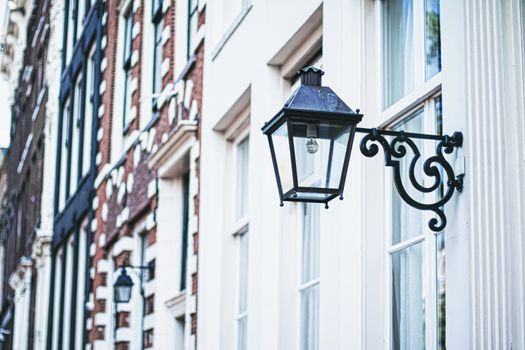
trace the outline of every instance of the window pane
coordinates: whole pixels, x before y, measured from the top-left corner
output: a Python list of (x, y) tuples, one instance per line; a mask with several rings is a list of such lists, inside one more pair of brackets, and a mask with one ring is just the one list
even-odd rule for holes
[[(419, 235), (423, 233), (423, 227), (424, 223), (423, 216), (423, 211), (411, 207), (401, 198), (394, 184), (392, 184), (392, 196), (393, 200), (392, 207), (392, 218), (393, 222), (392, 235), (392, 244), (396, 244)], [(423, 201), (423, 193), (418, 191), (410, 184), (409, 173), (409, 169), (410, 163), (413, 157), (413, 153), (407, 145), (407, 155), (400, 160), (400, 169), (401, 179), (408, 194), (416, 201)], [(423, 132), (423, 110), (420, 110), (403, 122), (397, 125), (394, 130), (403, 130), (409, 132)], [(419, 161), (415, 168), (414, 174), (417, 181), (422, 184), (423, 178), (422, 165)], [(412, 139), (421, 152), (423, 144), (421, 140), (417, 139)]]
[(425, 42), (426, 64), (426, 79), (428, 80), (436, 74), (441, 71), (441, 53), (440, 20), (440, 0), (425, 0)]
[(191, 50), (193, 47), (198, 29), (198, 0), (189, 0), (188, 7), (188, 12), (187, 35), (187, 51), (186, 53), (188, 59), (191, 54)]
[(129, 116), (132, 105), (132, 99), (131, 86), (130, 88), (132, 77), (132, 73), (131, 68), (126, 68), (124, 72), (125, 75), (124, 80), (124, 102), (123, 125), (123, 129), (125, 129), (128, 125), (130, 123)]
[(159, 21), (161, 22), (155, 23), (155, 30), (154, 28), (155, 33), (154, 42), (155, 46), (154, 51), (154, 57), (153, 78), (153, 93), (159, 93), (162, 89), (161, 65), (162, 65), (163, 56), (162, 35), (163, 21)]
[(423, 263), (422, 242), (391, 255), (392, 267), (392, 344), (392, 350), (414, 350), (425, 349), (425, 331), (424, 314), (425, 296), (423, 292)]
[(77, 3), (77, 16), (78, 26), (77, 35), (77, 39), (79, 38), (82, 32), (83, 26), (83, 22), (85, 15), (85, 9), (86, 7), (85, 0), (78, 0)]
[(62, 124), (61, 147), (60, 172), (60, 177), (59, 210), (61, 210), (64, 208), (67, 197), (67, 188), (66, 188), (68, 172), (68, 148), (69, 150), (68, 141), (68, 135), (70, 115), (69, 100), (66, 100), (62, 113)]
[(71, 310), (73, 298), (72, 293), (72, 281), (74, 277), (73, 267), (74, 247), (74, 235), (72, 234), (66, 245), (67, 246), (67, 250), (65, 254), (66, 258), (65, 271), (65, 283), (64, 300), (62, 300), (63, 305), (62, 326), (61, 332), (62, 336), (62, 349), (68, 349), (69, 347), (70, 336), (69, 332), (71, 324)]
[(93, 47), (90, 52), (90, 57), (88, 62), (86, 80), (86, 97), (85, 102), (84, 125), (84, 143), (83, 148), (84, 148), (82, 172), (84, 176), (89, 172), (90, 168), (91, 160), (91, 148), (93, 120), (94, 87), (95, 67), (95, 47)]
[(247, 318), (246, 316), (241, 318), (237, 321), (237, 333), (238, 331), (237, 337), (238, 335), (237, 344), (237, 350), (246, 350), (247, 348)]
[(442, 135), (443, 133), (443, 125), (442, 127), (443, 121), (442, 100), (442, 96), (437, 96), (434, 102), (435, 104), (436, 130), (436, 134), (438, 135)]
[(75, 32), (75, 20), (73, 10), (74, 5), (74, 1), (70, 0), (68, 6), (67, 21), (68, 19), (66, 38), (67, 36), (66, 43), (66, 65), (69, 63), (73, 53), (74, 38)]
[(238, 308), (238, 314), (244, 314), (247, 310), (247, 305), (248, 283), (248, 233), (246, 232), (239, 236), (239, 293), (238, 297), (239, 301)]
[(301, 292), (301, 303), (300, 346), (300, 350), (319, 350), (319, 286), (318, 284), (306, 289)]
[(82, 227), (79, 234), (79, 241), (78, 270), (75, 272), (77, 280), (76, 312), (76, 328), (75, 332), (76, 336), (75, 343), (75, 350), (81, 350), (83, 347), (82, 342), (82, 338), (84, 330), (84, 307), (85, 303), (84, 299), (86, 272), (86, 245), (87, 231), (86, 222), (82, 223), (86, 226)]
[(55, 272), (54, 291), (53, 317), (52, 340), (52, 349), (54, 350), (58, 349), (59, 335), (59, 327), (58, 327), (60, 316), (61, 294), (61, 290), (62, 280), (61, 282), (62, 274), (62, 260), (64, 257), (64, 248), (60, 248), (56, 254), (55, 263)]
[(236, 191), (237, 199), (236, 218), (239, 219), (245, 217), (247, 213), (248, 201), (248, 178), (249, 156), (249, 137), (247, 137), (237, 145), (237, 178)]
[(413, 71), (414, 63), (413, 40), (413, 7), (412, 0), (385, 0), (383, 4), (382, 19), (383, 45), (383, 108), (387, 108), (407, 94), (413, 89), (414, 72)]
[(189, 179), (190, 173), (188, 172), (183, 176), (182, 197), (182, 208), (183, 206), (182, 215), (182, 236), (181, 242), (182, 250), (181, 254), (180, 283), (180, 290), (182, 291), (186, 289), (187, 267), (188, 240), (189, 210)]
[(446, 350), (446, 269), (445, 246), (444, 234), (442, 233), (436, 237), (436, 264), (437, 286), (437, 344), (439, 350)]
[(75, 89), (74, 102), (72, 133), (71, 146), (72, 144), (71, 153), (71, 160), (70, 167), (71, 171), (70, 180), (70, 195), (74, 194), (77, 188), (78, 181), (79, 159), (81, 149), (80, 146), (80, 132), (81, 110), (82, 88), (81, 84), (81, 80), (79, 77), (75, 85)]
[(131, 58), (132, 46), (132, 37), (133, 17), (133, 13), (129, 12), (125, 18), (124, 44), (124, 64), (128, 66), (129, 62), (126, 62)]
[(271, 140), (273, 144), (275, 152), (275, 156), (278, 170), (283, 192), (284, 193), (288, 192), (293, 186), (292, 165), (290, 152), (289, 147), (288, 129), (286, 123), (284, 123), (276, 130), (272, 136)]
[(319, 205), (315, 204), (305, 204), (304, 226), (302, 246), (302, 276), (301, 280), (303, 284), (319, 278), (320, 263), (319, 256), (320, 247), (319, 222)]

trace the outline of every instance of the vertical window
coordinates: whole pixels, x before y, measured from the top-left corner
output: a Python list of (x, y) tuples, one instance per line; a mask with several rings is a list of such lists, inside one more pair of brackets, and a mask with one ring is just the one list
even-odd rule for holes
[(78, 24), (77, 37), (76, 35), (77, 41), (80, 36), (82, 32), (83, 26), (84, 18), (86, 14), (86, 0), (77, 0), (77, 16), (76, 16)]
[(47, 65), (47, 48), (44, 48), (39, 60), (38, 75), (38, 87), (39, 91), (41, 91), (45, 84), (45, 69)]
[(87, 255), (87, 237), (88, 233), (87, 222), (85, 219), (78, 235), (79, 239), (78, 246), (78, 268), (74, 275), (77, 280), (76, 311), (75, 348), (79, 350), (83, 348), (82, 342), (84, 329), (84, 315), (86, 278), (87, 276), (87, 267), (86, 263)]
[(143, 347), (145, 348), (149, 348), (153, 347), (154, 335), (154, 331), (153, 329), (149, 329), (144, 331), (143, 332)]
[(67, 99), (64, 104), (61, 121), (62, 125), (61, 135), (60, 152), (60, 167), (59, 190), (59, 212), (64, 208), (66, 201), (68, 197), (67, 187), (68, 167), (68, 152), (70, 143), (69, 140), (69, 132), (70, 110), (70, 106), (69, 99)]
[(414, 29), (413, 0), (388, 0), (384, 2), (383, 9), (383, 82), (385, 86), (384, 93), (384, 106), (385, 108), (391, 105), (413, 89), (414, 50), (413, 33)]
[[(392, 233), (389, 250), (391, 269), (391, 341), (392, 349), (411, 349), (434, 348), (445, 349), (445, 315), (444, 311), (445, 293), (445, 261), (443, 233), (434, 234), (427, 226), (427, 221), (423, 212), (414, 209), (403, 201), (392, 183)], [(426, 101), (420, 109), (409, 115), (396, 125), (393, 129), (419, 133), (441, 133), (441, 96)], [(413, 154), (411, 153), (400, 161), (403, 184), (410, 184), (409, 167)], [(436, 146), (435, 142), (414, 140), (421, 153), (424, 154), (432, 151)], [(409, 195), (420, 202), (431, 201), (430, 195), (408, 188)], [(424, 175), (421, 166), (415, 168), (415, 178), (420, 184), (424, 184)]]
[(247, 350), (248, 301), (249, 257), (248, 194), (249, 162), (249, 147), (250, 137), (243, 132), (233, 141), (233, 157), (235, 161), (233, 169), (234, 179), (233, 185), (234, 191), (235, 205), (233, 208), (233, 222), (235, 230), (234, 235), (236, 247), (237, 264), (236, 269), (237, 277), (235, 315), (235, 323), (236, 337), (235, 341), (237, 350)]
[(60, 311), (61, 299), (60, 301), (62, 283), (61, 279), (62, 275), (62, 259), (64, 258), (63, 247), (57, 251), (55, 256), (54, 287), (53, 306), (52, 325), (51, 334), (52, 350), (58, 350), (59, 328), (58, 326), (60, 317)]
[(123, 40), (124, 44), (123, 59), (124, 85), (123, 117), (122, 123), (123, 129), (125, 131), (130, 121), (129, 117), (132, 101), (131, 85), (132, 73), (131, 61), (132, 53), (132, 38), (133, 18), (133, 14), (130, 9), (128, 14), (124, 18), (125, 23), (124, 30), (124, 36)]
[(429, 79), (441, 71), (441, 46), (440, 23), (440, 0), (425, 0), (425, 75), (425, 79)]
[(70, 141), (72, 146), (71, 151), (70, 176), (69, 175), (70, 183), (70, 195), (74, 194), (78, 186), (79, 162), (80, 153), (82, 149), (80, 146), (80, 130), (82, 119), (81, 107), (82, 105), (82, 87), (81, 80), (79, 75), (76, 80), (74, 87), (73, 113), (72, 120), (73, 123), (72, 128), (72, 136)]
[(185, 348), (185, 319), (184, 317), (180, 317), (175, 319), (175, 350), (184, 350)]
[(74, 41), (75, 30), (75, 26), (76, 20), (75, 22), (74, 7), (74, 0), (69, 0), (66, 9), (66, 19), (65, 23), (67, 23), (67, 30), (65, 31), (66, 39), (66, 45), (65, 49), (66, 59), (66, 66), (70, 61), (73, 53)]
[(187, 261), (188, 245), (189, 203), (189, 172), (183, 176), (182, 183), (182, 219), (181, 254), (180, 284), (180, 290), (182, 291), (186, 290), (187, 280)]
[(163, 48), (162, 41), (163, 21), (159, 13), (154, 18), (154, 48), (153, 52), (154, 56), (153, 63), (153, 92), (153, 108), (155, 111), (158, 107), (156, 103), (158, 95), (162, 90), (163, 85), (162, 80), (161, 68), (163, 60)]
[(84, 119), (83, 142), (84, 144), (82, 172), (82, 176), (86, 176), (89, 171), (91, 166), (92, 148), (93, 117), (95, 92), (95, 54), (96, 48), (94, 44), (89, 53), (87, 64), (86, 77), (86, 97)]
[(245, 218), (247, 214), (248, 204), (248, 178), (249, 156), (249, 135), (237, 144), (237, 153), (236, 196), (236, 218), (237, 220)]
[[(441, 71), (440, 18), (440, 0), (385, 0), (382, 4), (382, 23), (383, 97), (383, 109), (386, 109), (413, 91), (418, 87)], [(419, 26), (419, 18), (424, 18), (424, 26)]]
[(237, 350), (247, 350), (247, 323), (248, 311), (247, 307), (248, 291), (248, 251), (249, 247), (248, 242), (248, 231), (244, 230), (239, 233), (237, 237), (238, 243), (238, 281), (237, 300), (238, 298), (236, 318), (237, 328)]
[(299, 289), (300, 297), (300, 350), (319, 350), (319, 288), (320, 266), (320, 239), (319, 206), (314, 204), (304, 204), (303, 231), (301, 245), (301, 272)]
[[(427, 227), (427, 220), (422, 212), (414, 209), (403, 201), (392, 183), (391, 199), (392, 227), (387, 251), (390, 265), (389, 271), (390, 345), (393, 350), (432, 348), (445, 349), (445, 282), (444, 278), (445, 260), (443, 233), (435, 234)], [(381, 3), (382, 9), (382, 55), (383, 63), (382, 105), (385, 110), (396, 104), (395, 110), (412, 110), (409, 114), (392, 115), (387, 112), (383, 114), (383, 120), (397, 120), (394, 129), (412, 132), (433, 134), (441, 133), (441, 114), (440, 80), (431, 78), (438, 76), (441, 70), (440, 15), (440, 0), (386, 0)], [(432, 201), (435, 194), (423, 194), (410, 186), (409, 169), (413, 154), (407, 147), (407, 156), (400, 161), (401, 179), (411, 197), (420, 202)], [(421, 154), (433, 152), (436, 145), (434, 141), (414, 140)], [(426, 178), (421, 164), (416, 164), (414, 178), (423, 186)]]
[(187, 35), (187, 41), (186, 56), (188, 59), (191, 55), (191, 51), (193, 47), (198, 28), (198, 0), (188, 0)]
[[(437, 348), (440, 350), (446, 350), (446, 311), (445, 307), (446, 303), (446, 271), (445, 244), (444, 233), (442, 232), (436, 235), (436, 271), (435, 269), (436, 277), (437, 312)], [(442, 121), (442, 97), (438, 96), (434, 101), (434, 106), (436, 125), (436, 132), (439, 136), (443, 134)], [(441, 186), (441, 191), (440, 195), (443, 196), (443, 183)]]
[(64, 299), (62, 300), (63, 306), (61, 327), (59, 327), (62, 340), (62, 348), (65, 349), (69, 348), (71, 317), (72, 295), (72, 281), (73, 276), (74, 240), (74, 235), (70, 235), (70, 237), (67, 242), (64, 248), (67, 250), (66, 256), (65, 271), (65, 282)]

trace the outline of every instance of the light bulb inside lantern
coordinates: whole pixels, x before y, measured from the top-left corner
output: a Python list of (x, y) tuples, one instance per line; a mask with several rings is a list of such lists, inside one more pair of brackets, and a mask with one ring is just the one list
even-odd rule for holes
[(319, 147), (318, 143), (316, 141), (312, 136), (307, 142), (306, 145), (306, 149), (309, 154), (314, 154), (318, 151)]

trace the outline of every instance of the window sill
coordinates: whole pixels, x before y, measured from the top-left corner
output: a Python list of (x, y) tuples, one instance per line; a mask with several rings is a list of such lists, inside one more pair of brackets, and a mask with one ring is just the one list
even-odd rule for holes
[(215, 48), (212, 52), (212, 61), (215, 60), (218, 55), (240, 25), (244, 19), (250, 11), (254, 4), (251, 4), (241, 10), (241, 12), (235, 19), (223, 36)]

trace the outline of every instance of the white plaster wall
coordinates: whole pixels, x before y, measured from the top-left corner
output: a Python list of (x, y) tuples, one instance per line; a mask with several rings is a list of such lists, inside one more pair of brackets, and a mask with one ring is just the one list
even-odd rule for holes
[[(464, 151), (467, 163), (466, 183), (463, 193), (455, 195), (446, 206), (447, 345), (449, 349), (501, 349), (522, 347), (524, 330), (523, 206), (524, 200), (523, 133), (522, 104), (523, 76), (523, 38), (514, 37), (512, 44), (500, 40), (523, 26), (518, 17), (519, 2), (489, 1), (441, 1), (444, 122), (444, 132), (463, 131), (465, 138)], [(222, 208), (231, 202), (232, 194), (228, 189), (227, 140), (213, 128), (247, 87), (251, 86), (249, 217), (250, 227), (248, 323), (248, 348), (253, 349), (297, 349), (297, 296), (294, 291), (297, 270), (296, 231), (296, 206), (288, 203), (280, 208), (266, 139), (259, 129), (280, 108), (290, 89), (277, 70), (266, 64), (319, 5), (319, 1), (254, 1), (253, 6), (218, 54), (216, 45), (220, 40), (220, 1), (207, 3), (207, 46), (205, 63), (201, 150), (201, 197), (198, 342), (200, 349), (230, 349), (233, 339), (233, 321), (225, 309), (231, 307), (231, 275), (231, 251), (227, 219)], [(384, 231), (387, 217), (383, 203), (386, 197), (385, 173), (382, 156), (366, 160), (360, 153), (356, 136), (345, 191), (345, 200), (331, 202), (330, 209), (321, 213), (321, 349), (385, 349), (389, 315), (385, 304), (387, 287)], [(378, 93), (380, 89), (378, 48), (365, 39), (378, 36), (376, 19), (379, 15), (375, 1), (355, 0), (324, 0), (323, 5), (323, 83), (330, 86), (353, 108), (361, 108), (366, 114), (361, 126), (376, 126), (379, 119)], [(510, 44), (514, 47), (514, 58), (504, 57)], [(507, 75), (517, 79), (509, 82)]]
[[(227, 143), (222, 134), (212, 129), (247, 87), (251, 85), (250, 126), (250, 146), (249, 223), (250, 227), (248, 323), (248, 348), (253, 349), (295, 349), (298, 343), (297, 240), (297, 206), (286, 202), (284, 209), (280, 207), (266, 139), (260, 130), (264, 122), (276, 113), (290, 92), (289, 83), (283, 80), (278, 69), (268, 66), (269, 61), (321, 4), (317, 1), (265, 1), (254, 3), (250, 11), (216, 57), (211, 54), (217, 48), (212, 46), (206, 53), (204, 83), (204, 108), (202, 122), (201, 177), (201, 228), (199, 278), (199, 314), (198, 343), (200, 349), (233, 349), (234, 333), (232, 313), (225, 310), (233, 307), (229, 293), (236, 293), (228, 284), (237, 283), (231, 276), (232, 252), (228, 223), (221, 208), (230, 204), (234, 193), (228, 190)], [(361, 347), (362, 341), (361, 314), (362, 288), (360, 283), (362, 271), (361, 238), (361, 198), (363, 194), (359, 183), (362, 173), (359, 157), (353, 157), (346, 190), (346, 200), (332, 202), (329, 210), (321, 212), (321, 334), (321, 349), (344, 349)], [(323, 47), (324, 83), (333, 87), (352, 107), (362, 107), (360, 56), (355, 54), (362, 44), (359, 39), (362, 23), (351, 14), (363, 11), (361, 1), (334, 1), (324, 1)], [(214, 12), (218, 10), (213, 2), (207, 4), (207, 28), (215, 28)], [(358, 33), (355, 37), (339, 35), (343, 32)]]

